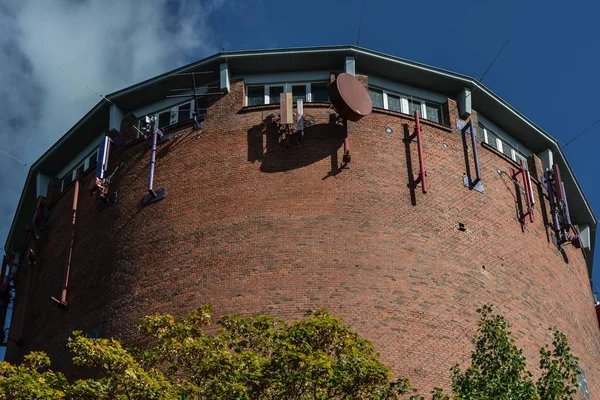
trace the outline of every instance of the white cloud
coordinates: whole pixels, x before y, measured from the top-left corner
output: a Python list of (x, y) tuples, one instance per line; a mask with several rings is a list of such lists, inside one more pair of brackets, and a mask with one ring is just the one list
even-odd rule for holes
[[(96, 0), (81, 1), (75, 0), (26, 0), (19, 2), (0, 0), (0, 149), (31, 164), (100, 100), (98, 96), (59, 71), (58, 67), (77, 77), (100, 93), (106, 94), (117, 90), (218, 51), (220, 47), (218, 37), (210, 28), (215, 17), (210, 3), (201, 4), (197, 1), (154, 0), (150, 1)], [(0, 155), (0, 242), (4, 244), (28, 169), (8, 157)], [(216, 7), (221, 7), (224, 2), (219, 0)]]

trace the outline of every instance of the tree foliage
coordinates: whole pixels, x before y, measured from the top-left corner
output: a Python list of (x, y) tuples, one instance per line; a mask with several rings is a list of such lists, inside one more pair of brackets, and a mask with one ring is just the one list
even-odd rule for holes
[[(151, 338), (151, 345), (142, 349), (126, 349), (115, 339), (89, 339), (77, 331), (69, 341), (75, 366), (93, 368), (97, 377), (68, 382), (63, 374), (50, 370), (50, 361), (44, 353), (30, 353), (20, 366), (0, 363), (0, 399), (117, 399), (121, 400), (148, 399), (229, 399), (233, 400), (268, 399), (345, 399), (388, 400), (406, 397), (423, 400), (403, 377), (392, 382), (390, 369), (382, 364), (372, 345), (323, 309), (308, 312), (302, 320), (289, 322), (267, 315), (249, 317), (225, 316), (216, 325), (212, 321), (212, 309), (208, 306), (203, 306), (183, 318), (161, 315), (147, 316), (140, 321), (139, 328)], [(563, 333), (553, 330), (554, 339), (551, 347), (547, 346), (540, 351), (542, 375), (535, 385), (526, 367), (526, 360), (510, 336), (509, 325), (502, 316), (493, 314), (491, 307), (485, 306), (477, 311), (481, 314), (470, 365), (463, 371), (457, 365), (452, 368), (452, 395), (447, 395), (437, 387), (431, 394), (432, 400), (506, 399), (567, 400), (577, 391), (577, 358), (573, 356)]]
[(487, 399), (526, 400), (571, 400), (573, 395), (577, 390), (577, 378), (579, 374), (577, 367), (578, 359), (572, 354), (565, 334), (552, 328), (554, 338), (552, 348), (546, 347), (540, 350), (540, 367), (541, 375), (534, 386), (531, 373), (527, 370), (526, 359), (511, 337), (510, 326), (503, 316), (494, 314), (491, 306), (485, 305), (477, 311), (480, 315), (477, 334), (473, 342), (475, 347), (471, 356), (471, 364), (463, 371), (456, 365), (452, 367), (452, 387), (455, 398), (465, 400)]

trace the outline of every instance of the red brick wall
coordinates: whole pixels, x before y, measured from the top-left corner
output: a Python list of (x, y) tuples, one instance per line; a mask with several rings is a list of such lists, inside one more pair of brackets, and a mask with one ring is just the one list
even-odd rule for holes
[[(418, 187), (412, 201), (408, 183), (407, 152), (412, 160), (412, 174), (418, 174), (418, 157), (415, 142), (407, 148), (403, 140), (405, 126), (412, 130), (415, 121), (406, 115), (377, 111), (358, 123), (349, 123), (352, 162), (349, 169), (337, 170), (342, 160), (342, 131), (329, 123), (327, 106), (304, 106), (318, 124), (308, 129), (302, 146), (284, 147), (264, 117), (279, 110), (270, 105), (243, 111), (243, 82), (234, 82), (228, 95), (213, 103), (199, 137), (189, 129), (179, 132), (179, 138), (159, 146), (154, 186), (167, 189), (166, 200), (143, 208), (140, 203), (147, 185), (149, 150), (147, 142), (133, 142), (112, 153), (111, 168), (126, 160), (128, 165), (117, 174), (111, 189), (118, 191), (118, 204), (99, 213), (95, 200), (82, 189), (67, 311), (58, 309), (49, 298), (60, 294), (72, 194), (72, 188), (51, 208), (49, 226), (41, 240), (42, 264), (35, 269), (23, 338), (28, 345), (21, 350), (45, 349), (61, 364), (69, 357), (63, 345), (73, 329), (88, 330), (104, 322), (104, 333), (134, 343), (138, 337), (134, 322), (148, 313), (182, 314), (209, 301), (219, 316), (228, 313), (271, 313), (288, 319), (299, 318), (304, 310), (324, 306), (370, 340), (396, 374), (408, 376), (424, 393), (433, 386), (449, 386), (450, 366), (468, 361), (477, 320), (476, 307), (489, 302), (511, 322), (517, 344), (523, 348), (531, 366), (537, 365), (539, 347), (552, 340), (547, 328), (553, 325), (566, 332), (587, 376), (593, 398), (600, 399), (600, 335), (582, 252), (567, 246), (568, 263), (550, 240), (538, 206), (535, 223), (522, 227), (515, 216), (515, 187), (506, 174), (514, 164), (488, 149), (480, 148), (484, 194), (468, 190), (461, 181), (465, 168), (463, 141), (458, 130), (423, 122), (423, 135), (429, 192), (423, 195)], [(456, 103), (449, 101), (447, 111), (453, 127), (457, 118)], [(8, 359), (18, 359), (19, 350), (11, 345)], [(16, 307), (23, 309), (23, 296), (19, 297)], [(465, 232), (458, 230), (458, 222), (466, 224)]]

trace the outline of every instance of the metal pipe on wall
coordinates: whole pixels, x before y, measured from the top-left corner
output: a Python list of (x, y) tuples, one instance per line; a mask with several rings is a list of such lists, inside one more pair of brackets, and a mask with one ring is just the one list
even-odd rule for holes
[(416, 128), (415, 127), (416, 132), (415, 133), (417, 141), (418, 152), (419, 160), (419, 173), (418, 177), (415, 181), (415, 184), (421, 183), (422, 189), (422, 193), (427, 193), (426, 177), (426, 173), (424, 163), (424, 158), (422, 145), (421, 128), (419, 114), (416, 110), (414, 114), (415, 118)]
[(153, 183), (155, 164), (155, 160), (157, 144), (157, 140), (158, 132), (153, 130), (152, 137), (151, 159), (150, 162), (150, 169), (148, 185), (148, 190), (152, 195), (153, 191)]
[(74, 246), (76, 222), (78, 201), (80, 184), (78, 175), (75, 180), (74, 187), (74, 193), (72, 207), (72, 221), (70, 231), (70, 240), (69, 245), (67, 249), (67, 255), (65, 267), (64, 282), (61, 292), (60, 300), (53, 297), (52, 298), (58, 305), (60, 307), (67, 308), (67, 295), (73, 251)]
[(481, 181), (481, 174), (477, 148), (476, 135), (475, 129), (473, 124), (473, 120), (469, 120), (469, 128), (471, 136), (471, 140), (473, 152), (474, 163), (475, 167), (476, 179), (472, 184), (474, 185)]

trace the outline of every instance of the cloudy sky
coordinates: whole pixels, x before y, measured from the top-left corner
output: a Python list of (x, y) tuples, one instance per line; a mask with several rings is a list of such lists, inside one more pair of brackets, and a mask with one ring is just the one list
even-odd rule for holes
[[(75, 76), (100, 93), (106, 94), (220, 50), (211, 23), (214, 19), (213, 8), (222, 9), (223, 1), (204, 3), (193, 1), (132, 1), (110, 0), (93, 1), (31, 0), (22, 1), (0, 0), (0, 111), (0, 149), (30, 165), (101, 99), (83, 86), (61, 72), (59, 68)], [(0, 153), (0, 243), (4, 243), (28, 169), (11, 158)]]
[[(218, 15), (226, 49), (230, 50), (356, 43), (363, 0), (352, 0), (324, 2), (320, 0), (289, 1), (283, 0), (127, 0), (0, 0), (0, 149), (30, 165), (96, 103), (99, 97), (61, 72), (60, 68), (77, 77), (100, 93), (106, 94), (219, 51), (221, 46), (214, 14)], [(365, 0), (359, 44), (368, 48), (477, 77), (481, 76), (508, 37), (511, 41), (484, 80), (484, 84), (563, 143), (567, 141), (600, 118), (600, 102), (594, 94), (599, 93), (597, 42), (600, 32), (596, 16), (600, 14), (600, 1), (572, 0), (567, 7), (557, 0), (455, 0), (430, 0), (426, 2), (401, 2), (394, 0)], [(565, 150), (587, 196), (596, 212), (600, 214), (600, 191), (597, 187), (599, 132), (599, 123)], [(0, 247), (4, 244), (28, 168), (0, 153)], [(600, 281), (600, 267), (595, 267), (596, 281)]]

